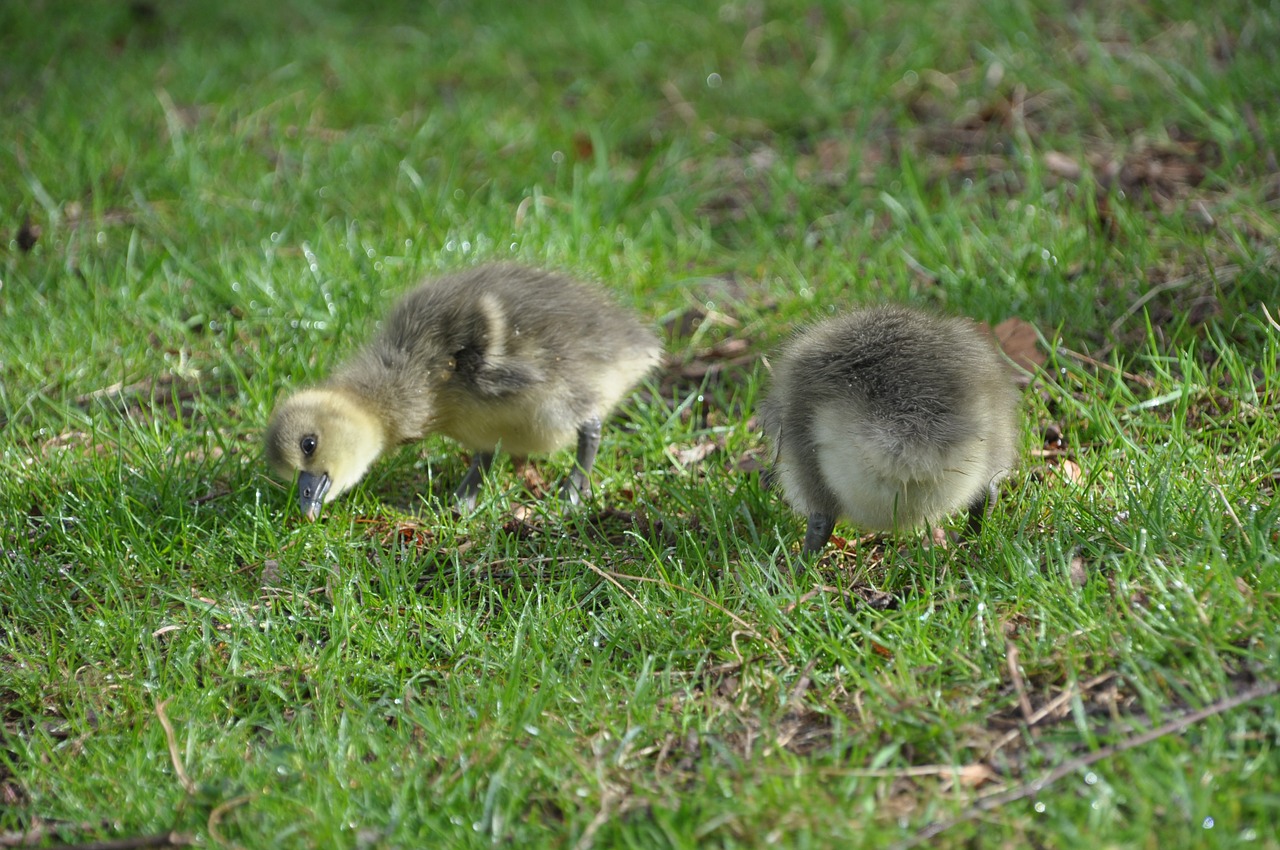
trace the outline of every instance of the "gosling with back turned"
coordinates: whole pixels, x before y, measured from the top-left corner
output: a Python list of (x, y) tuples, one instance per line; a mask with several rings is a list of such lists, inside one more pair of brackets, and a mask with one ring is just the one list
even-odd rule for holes
[(294, 394), (276, 407), (266, 431), (266, 459), (287, 480), (297, 474), (299, 506), (309, 519), (316, 519), (322, 507), (355, 485), (385, 450), (441, 432), (475, 453), (470, 468), (453, 496), (464, 508), (474, 507), (481, 483), (499, 445), (514, 457), (550, 453), (577, 440), (576, 464), (559, 492), (574, 505), (590, 495), (590, 474), (598, 449), (603, 419), (658, 361), (662, 347), (653, 332), (598, 290), (558, 273), (510, 265), (487, 265), (429, 281), (409, 292), (390, 312), (376, 337), (323, 384)]
[(838, 518), (877, 532), (919, 528), (967, 507), (975, 530), (998, 495), (998, 485), (1015, 465), (1019, 427), (1017, 413), (1019, 394), (1012, 375), (992, 341), (971, 320), (941, 317), (903, 306), (881, 306), (855, 310), (800, 331), (774, 364), (771, 389), (761, 407), (765, 432), (772, 445), (773, 475), (789, 505), (808, 518), (803, 553), (814, 554), (825, 546)]

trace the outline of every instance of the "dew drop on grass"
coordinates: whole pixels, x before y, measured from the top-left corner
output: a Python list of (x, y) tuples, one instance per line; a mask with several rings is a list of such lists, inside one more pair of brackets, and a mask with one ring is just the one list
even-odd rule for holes
[(722, 78), (720, 74), (712, 72), (714, 73), (709, 74), (706, 81), (708, 87), (712, 89), (717, 89), (721, 87), (722, 83)]
[(1204, 820), (1202, 825), (1204, 829), (1212, 829), (1214, 826), (1214, 820), (1211, 816), (1207, 816)]
[(1038, 801), (1034, 804), (1034, 808), (1037, 813), (1044, 813), (1046, 810), (1046, 805), (1042, 801)]
[(526, 724), (523, 728), (526, 733), (534, 737), (540, 736), (540, 729), (532, 724)]
[(1096, 784), (1098, 782), (1098, 778), (1096, 774), (1091, 771), (1085, 774), (1084, 780), (1086, 784), (1091, 786)]

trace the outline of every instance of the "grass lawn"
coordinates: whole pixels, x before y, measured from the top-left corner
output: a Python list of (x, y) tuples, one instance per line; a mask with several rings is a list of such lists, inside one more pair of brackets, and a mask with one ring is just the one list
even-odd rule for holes
[[(1280, 267), (1280, 2), (1234, 0), (1058, 4), (1033, 0), (874, 2), (383, 3), (28, 0), (0, 5), (0, 846), (439, 847), (1280, 847)], [(262, 427), (279, 393), (321, 378), (363, 339), (396, 294), (424, 276), (494, 258), (545, 265), (598, 281), (663, 331), (665, 364), (606, 426), (592, 503), (567, 514), (501, 461), (471, 516), (447, 506), (468, 459), (442, 438), (396, 452), (312, 525), (261, 461)], [(998, 324), (1029, 368), (1021, 468), (980, 535), (941, 547), (842, 526), (820, 559), (791, 579), (805, 524), (759, 481), (764, 452), (754, 409), (768, 386), (767, 355), (798, 326), (855, 304), (899, 300)], [(572, 462), (565, 451), (536, 465), (553, 482)]]

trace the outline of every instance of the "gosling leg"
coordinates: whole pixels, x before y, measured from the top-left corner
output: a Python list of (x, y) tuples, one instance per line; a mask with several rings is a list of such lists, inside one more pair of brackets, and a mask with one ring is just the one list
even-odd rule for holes
[(968, 508), (968, 517), (966, 525), (966, 537), (977, 537), (985, 520), (993, 512), (999, 493), (999, 484), (993, 481), (984, 493), (977, 498)]
[(466, 475), (453, 494), (455, 502), (459, 507), (469, 511), (474, 509), (484, 476), (494, 461), (494, 454), (490, 452), (477, 452), (474, 457)]
[(806, 556), (815, 554), (821, 551), (825, 546), (833, 532), (836, 521), (835, 516), (817, 512), (809, 514), (803, 548), (803, 552)]
[(597, 456), (601, 435), (602, 424), (600, 418), (592, 418), (581, 424), (578, 429), (578, 441), (574, 468), (560, 487), (560, 497), (576, 507), (582, 500), (591, 498), (590, 474)]

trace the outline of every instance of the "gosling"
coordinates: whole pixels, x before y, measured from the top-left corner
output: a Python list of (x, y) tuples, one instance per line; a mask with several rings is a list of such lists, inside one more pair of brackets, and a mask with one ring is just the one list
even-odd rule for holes
[(653, 332), (598, 290), (558, 273), (510, 265), (486, 265), (427, 282), (410, 291), (393, 307), (375, 338), (323, 383), (292, 395), (277, 406), (267, 426), (265, 452), (269, 464), (287, 481), (296, 474), (300, 509), (309, 520), (317, 519), (323, 507), (359, 482), (374, 461), (388, 449), (441, 432), (474, 453), (471, 465), (453, 497), (463, 508), (473, 509), (484, 476), (498, 447), (516, 457), (549, 453), (577, 441), (575, 466), (559, 491), (573, 505), (590, 496), (590, 474), (598, 450), (603, 419), (658, 361), (662, 347)]
[(762, 405), (762, 420), (772, 453), (771, 481), (780, 484), (785, 500), (808, 520), (802, 551), (814, 555), (826, 545), (838, 518), (876, 532), (919, 528), (968, 507), (971, 530), (976, 530), (998, 495), (998, 485), (1014, 466), (1017, 449), (1019, 392), (994, 343), (970, 320), (940, 317), (902, 306), (881, 306), (855, 310), (803, 330), (786, 346), (774, 366), (771, 389)]

